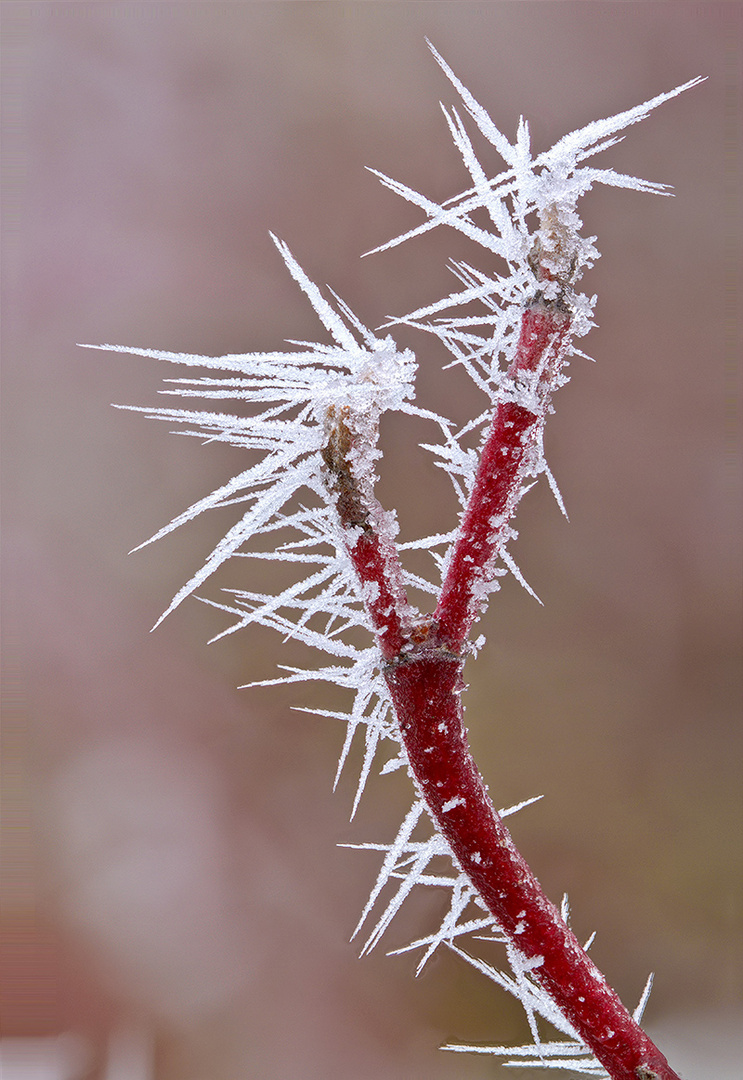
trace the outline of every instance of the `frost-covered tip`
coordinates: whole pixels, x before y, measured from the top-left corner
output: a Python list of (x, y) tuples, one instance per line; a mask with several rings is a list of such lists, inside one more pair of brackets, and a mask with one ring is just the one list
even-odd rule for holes
[[(413, 405), (416, 362), (411, 350), (399, 351), (391, 337), (378, 338), (331, 289), (334, 307), (304, 272), (285, 243), (271, 235), (288, 269), (307, 297), (333, 343), (289, 341), (295, 350), (210, 357), (112, 345), (84, 346), (151, 357), (176, 364), (226, 372), (226, 376), (168, 380), (170, 387), (160, 392), (182, 398), (246, 403), (252, 407), (249, 415), (183, 408), (123, 406), (180, 426), (182, 433), (225, 442), (262, 455), (260, 460), (187, 509), (140, 546), (154, 542), (206, 510), (239, 503), (249, 507), (207, 558), (204, 564), (178, 592), (156, 625), (199, 587), (230, 557), (244, 553), (247, 541), (294, 526), (314, 543), (334, 542), (337, 484), (328, 483), (328, 445), (334, 438), (344, 444), (344, 465), (351, 469), (365, 499), (371, 500), (379, 418), (386, 411), (399, 411), (433, 420), (442, 428), (448, 427), (445, 420)], [(332, 515), (321, 512), (312, 521), (299, 514), (287, 515), (284, 510), (301, 488), (311, 489)], [(380, 524), (389, 524), (390, 516), (377, 515)]]
[[(480, 160), (458, 111), (442, 107), (452, 138), (471, 179), (471, 186), (441, 204), (376, 170), (371, 170), (385, 186), (424, 212), (426, 221), (373, 250), (383, 251), (440, 226), (452, 227), (506, 262), (505, 273), (485, 273), (464, 263), (452, 264), (452, 270), (466, 288), (392, 322), (404, 322), (438, 335), (478, 383), (495, 398), (498, 391), (498, 358), (513, 349), (521, 310), (534, 294), (536, 278), (548, 300), (569, 292), (573, 337), (585, 334), (591, 325), (592, 300), (575, 292), (574, 286), (583, 271), (599, 256), (591, 237), (580, 236), (582, 223), (576, 209), (578, 199), (596, 183), (665, 195), (671, 194), (668, 185), (584, 164), (587, 159), (621, 141), (620, 131), (643, 119), (658, 106), (704, 80), (699, 77), (607, 119), (595, 121), (559, 139), (549, 150), (533, 156), (528, 123), (521, 117), (514, 142), (510, 142), (429, 41), (431, 52), (462, 100), (465, 109), (481, 133), (503, 159), (506, 169), (490, 177)], [(489, 310), (483, 316), (441, 317), (442, 313), (475, 301), (483, 302)]]

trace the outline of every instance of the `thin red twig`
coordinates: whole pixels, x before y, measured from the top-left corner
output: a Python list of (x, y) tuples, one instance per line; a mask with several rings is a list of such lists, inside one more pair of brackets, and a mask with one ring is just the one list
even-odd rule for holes
[(513, 382), (513, 396), (497, 404), (433, 618), (412, 624), (395, 546), (375, 530), (373, 513), (358, 488), (349, 459), (354, 437), (340, 417), (323, 453), (341, 522), (348, 534), (347, 548), (363, 590), (385, 663), (385, 677), (410, 767), (434, 822), (448, 842), (458, 864), (524, 960), (525, 969), (541, 985), (614, 1080), (680, 1080), (666, 1060), (622, 1004), (543, 891), (495, 809), (469, 749), (460, 700), (467, 637), (494, 571), (494, 562), (505, 540), (549, 401), (567, 352), (571, 318), (561, 300), (546, 302), (540, 294), (524, 311), (518, 345), (508, 373)]

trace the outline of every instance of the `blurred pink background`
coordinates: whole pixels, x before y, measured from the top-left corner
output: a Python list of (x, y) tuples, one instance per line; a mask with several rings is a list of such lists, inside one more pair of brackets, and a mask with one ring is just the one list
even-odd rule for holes
[[(647, 1024), (690, 1080), (734, 1077), (741, 1052), (730, 1041), (741, 1007), (741, 616), (740, 323), (742, 11), (740, 3), (415, 3), (3, 4), (4, 751), (3, 1020), (7, 1062), (26, 1077), (80, 1080), (444, 1080), (495, 1075), (493, 1061), (438, 1053), (442, 1041), (504, 1042), (529, 1037), (517, 1006), (454, 958), (441, 957), (415, 982), (412, 956), (358, 958), (349, 938), (377, 870), (376, 858), (336, 847), (337, 842), (391, 839), (409, 795), (403, 782), (376, 781), (351, 826), (352, 776), (329, 794), (342, 730), (290, 707), (328, 704), (321, 688), (240, 691), (237, 685), (272, 675), (277, 661), (308, 658), (258, 630), (205, 646), (223, 624), (217, 612), (188, 603), (150, 638), (149, 627), (231, 521), (208, 518), (127, 559), (126, 552), (241, 465), (237, 452), (184, 440), (109, 403), (153, 403), (164, 370), (153, 361), (78, 350), (74, 343), (102, 341), (211, 354), (265, 349), (321, 332), (266, 235), (269, 228), (286, 240), (311, 277), (334, 286), (370, 326), (436, 298), (454, 284), (444, 264), (450, 255), (482, 256), (443, 231), (369, 260), (358, 256), (420, 218), (363, 169), (368, 164), (440, 199), (467, 182), (437, 104), (455, 96), (423, 44), (427, 34), (508, 136), (524, 113), (538, 151), (572, 128), (636, 104), (700, 73), (710, 81), (664, 106), (604, 157), (614, 168), (675, 185), (675, 200), (601, 188), (584, 199), (583, 220), (604, 255), (584, 284), (599, 295), (596, 330), (580, 344), (598, 363), (576, 362), (547, 435), (547, 454), (571, 515), (567, 525), (543, 484), (523, 502), (514, 553), (545, 608), (507, 580), (482, 624), (490, 643), (469, 670), (468, 719), (475, 751), (498, 806), (543, 793), (544, 801), (513, 820), (513, 833), (553, 899), (568, 891), (579, 936), (598, 930), (594, 956), (631, 1006), (651, 969), (657, 973)], [(409, 536), (449, 528), (454, 508), (443, 481), (414, 443), (430, 434), (391, 421), (383, 433), (390, 465), (379, 490)], [(428, 340), (400, 335), (421, 360), (420, 402), (466, 413), (475, 400)], [(438, 898), (420, 897), (390, 936), (390, 948), (432, 926)], [(220, 583), (241, 584), (240, 566), (230, 567)]]

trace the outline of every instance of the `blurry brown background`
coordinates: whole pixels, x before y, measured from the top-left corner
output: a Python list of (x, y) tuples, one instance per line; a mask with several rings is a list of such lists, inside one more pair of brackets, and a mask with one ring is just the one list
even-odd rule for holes
[[(599, 295), (596, 330), (582, 344), (598, 364), (577, 361), (548, 432), (547, 454), (572, 518), (567, 525), (543, 484), (523, 502), (514, 553), (544, 608), (508, 579), (483, 624), (490, 642), (469, 672), (468, 720), (477, 755), (498, 806), (542, 792), (546, 799), (513, 821), (514, 836), (555, 900), (568, 890), (578, 935), (598, 929), (595, 957), (628, 1003), (635, 1003), (650, 968), (658, 972), (647, 1023), (691, 1080), (733, 1078), (742, 1052), (730, 1043), (741, 1001), (740, 371), (741, 7), (739, 3), (467, 3), (3, 4), (4, 746), (3, 1019), (7, 1064), (23, 1077), (125, 1080), (414, 1080), (494, 1076), (493, 1062), (438, 1053), (442, 1041), (502, 1042), (528, 1037), (517, 1006), (454, 958), (440, 957), (416, 983), (412, 956), (358, 958), (348, 939), (377, 870), (376, 858), (335, 847), (338, 842), (392, 837), (409, 792), (392, 778), (374, 782), (351, 826), (352, 776), (330, 795), (341, 728), (289, 708), (328, 702), (320, 689), (235, 690), (296, 653), (258, 629), (207, 648), (220, 614), (188, 603), (150, 638), (147, 629), (231, 521), (209, 518), (128, 559), (125, 552), (241, 465), (238, 453), (169, 437), (166, 428), (109, 408), (110, 402), (152, 403), (164, 371), (153, 361), (77, 350), (74, 343), (103, 341), (211, 354), (278, 347), (283, 339), (321, 333), (267, 237), (269, 227), (283, 237), (315, 280), (332, 284), (370, 326), (432, 300), (451, 287), (447, 256), (483, 257), (444, 231), (362, 262), (358, 255), (420, 219), (363, 169), (370, 164), (440, 199), (467, 183), (437, 104), (455, 96), (423, 44), (427, 34), (509, 136), (524, 113), (538, 152), (568, 130), (638, 103), (700, 73), (710, 81), (664, 106), (605, 156), (607, 165), (676, 186), (675, 200), (601, 188), (584, 199), (583, 217), (604, 255), (584, 284)], [(454, 508), (443, 481), (414, 443), (430, 434), (390, 421), (383, 435), (392, 466), (380, 488), (408, 536), (448, 528)], [(420, 402), (467, 413), (475, 399), (429, 341), (402, 336), (421, 359)], [(388, 947), (426, 930), (438, 911), (436, 896), (411, 902)], [(221, 582), (242, 584), (238, 565)]]

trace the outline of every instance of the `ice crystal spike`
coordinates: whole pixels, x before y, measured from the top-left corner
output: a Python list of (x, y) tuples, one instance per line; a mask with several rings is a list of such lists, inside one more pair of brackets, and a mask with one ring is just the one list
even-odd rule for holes
[[(583, 237), (576, 202), (596, 183), (667, 195), (668, 186), (584, 164), (662, 103), (702, 81), (696, 78), (645, 103), (565, 135), (552, 148), (533, 156), (527, 122), (521, 117), (511, 143), (431, 44), (432, 54), (458, 94), (467, 115), (442, 105), (445, 122), (470, 180), (463, 191), (440, 203), (373, 169), (383, 184), (423, 212), (424, 222), (374, 249), (381, 252), (442, 225), (455, 229), (488, 252), (487, 270), (464, 262), (451, 263), (456, 289), (388, 322), (385, 329), (401, 324), (435, 335), (484, 397), (480, 410), (462, 427), (414, 404), (414, 354), (370, 330), (335, 293), (317, 288), (283, 241), (271, 236), (289, 272), (312, 305), (330, 342), (290, 342), (284, 351), (210, 357), (110, 345), (86, 346), (150, 357), (207, 372), (199, 377), (171, 379), (163, 393), (199, 406), (128, 407), (206, 440), (227, 442), (246, 451), (245, 469), (156, 531), (149, 544), (210, 509), (235, 506), (239, 518), (169, 604), (160, 621), (231, 558), (295, 565), (297, 580), (269, 594), (242, 585), (206, 601), (233, 619), (218, 637), (257, 623), (328, 655), (324, 668), (289, 668), (252, 686), (318, 680), (351, 692), (349, 707), (315, 711), (347, 725), (335, 778), (336, 785), (358, 734), (363, 746), (352, 816), (370, 775), (406, 769), (414, 785), (414, 800), (392, 842), (348, 845), (382, 854), (381, 867), (353, 936), (365, 929), (364, 954), (380, 943), (412, 890), (431, 887), (448, 898), (439, 926), (394, 952), (416, 951), (419, 972), (438, 948), (446, 946), (522, 1003), (533, 1041), (518, 1047), (449, 1045), (449, 1051), (492, 1054), (512, 1066), (565, 1070), (597, 1077), (678, 1079), (638, 1026), (650, 991), (650, 978), (631, 1018), (569, 930), (567, 898), (559, 910), (547, 900), (501, 821), (534, 799), (496, 813), (468, 751), (460, 701), (463, 660), (482, 646), (483, 637), (472, 640), (473, 624), (507, 569), (534, 595), (506, 546), (516, 535), (510, 523), (521, 497), (543, 472), (564, 513), (557, 485), (544, 460), (543, 432), (554, 392), (567, 381), (565, 369), (576, 338), (591, 329), (594, 300), (576, 291), (577, 282), (598, 256), (593, 237)], [(449, 477), (462, 509), (459, 527), (397, 545), (395, 517), (376, 502), (379, 418), (390, 410), (432, 422), (438, 437), (422, 444)], [(570, 967), (598, 1008), (617, 1019), (639, 1048), (632, 1065), (592, 1027), (591, 1005), (578, 1007)], [(479, 160), (467, 127), (471, 121), (502, 158), (506, 169), (490, 177)], [(436, 571), (433, 581), (404, 569), (399, 556), (410, 550), (429, 551)], [(508, 970), (502, 970), (466, 950), (479, 940), (504, 948)], [(433, 616), (421, 616), (407, 600), (410, 586), (439, 599)], [(562, 1038), (541, 1037), (545, 1022)]]
[[(249, 415), (180, 408), (124, 407), (183, 427), (183, 433), (225, 442), (262, 455), (259, 461), (187, 509), (140, 546), (154, 542), (206, 510), (240, 503), (248, 505), (242, 516), (211, 553), (203, 565), (177, 593), (156, 626), (231, 557), (246, 553), (255, 558), (285, 558), (288, 552), (247, 552), (244, 545), (253, 538), (294, 530), (308, 545), (301, 554), (309, 562), (318, 559), (317, 545), (334, 544), (337, 525), (332, 515), (318, 452), (326, 441), (329, 418), (341, 409), (354, 430), (357, 445), (355, 464), (367, 486), (373, 487), (378, 421), (384, 411), (398, 411), (429, 419), (446, 428), (446, 420), (413, 405), (416, 362), (411, 350), (398, 351), (391, 337), (378, 338), (336, 297), (336, 311), (305, 273), (282, 241), (272, 237), (288, 268), (332, 338), (334, 344), (302, 343), (296, 351), (206, 357), (113, 345), (85, 346), (151, 357), (177, 364), (230, 372), (230, 377), (168, 380), (167, 394), (210, 401), (225, 400), (257, 406)], [(360, 611), (360, 599), (341, 557), (334, 558), (321, 575), (333, 583), (334, 599), (327, 614), (341, 620), (350, 618), (353, 625), (366, 625)], [(269, 597), (251, 614), (241, 610), (239, 625), (264, 620), (270, 611), (284, 607), (302, 591), (296, 585), (277, 597)], [(306, 489), (326, 505), (312, 517), (285, 510), (297, 494)], [(309, 590), (319, 583), (316, 576), (304, 582)]]

